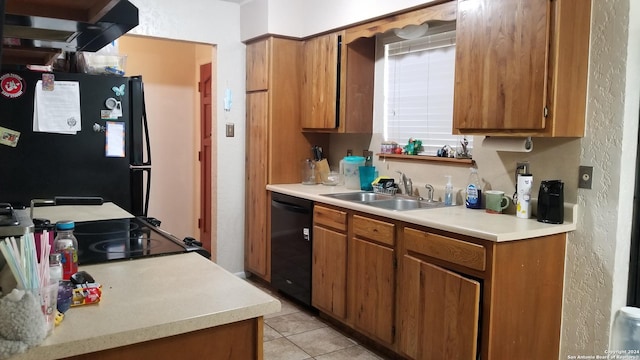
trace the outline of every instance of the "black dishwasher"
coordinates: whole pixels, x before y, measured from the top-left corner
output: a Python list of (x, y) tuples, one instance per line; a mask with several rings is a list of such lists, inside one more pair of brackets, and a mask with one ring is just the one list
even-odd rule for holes
[(272, 193), (271, 210), (271, 284), (278, 290), (311, 307), (311, 283), (312, 243), (312, 228), (313, 202), (308, 200), (277, 193)]

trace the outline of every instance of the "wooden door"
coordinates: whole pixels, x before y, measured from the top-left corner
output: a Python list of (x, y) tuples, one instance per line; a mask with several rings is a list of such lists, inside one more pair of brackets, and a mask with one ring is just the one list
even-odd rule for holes
[(200, 234), (199, 238), (202, 243), (204, 248), (212, 254), (212, 260), (215, 261), (215, 254), (212, 250), (212, 173), (211, 169), (212, 163), (212, 89), (212, 64), (208, 63), (200, 66), (200, 80), (199, 84), (200, 100), (200, 110), (201, 128), (200, 151), (199, 155), (201, 180), (200, 181), (201, 186), (200, 199), (200, 217), (198, 223), (200, 230)]
[(268, 210), (267, 191), (266, 192), (267, 179), (268, 93), (264, 92), (246, 93), (246, 138), (251, 140), (246, 142), (246, 189), (245, 214), (246, 218), (245, 245), (245, 267), (250, 271), (262, 277), (267, 277), (268, 271), (267, 226), (267, 217), (264, 212)]
[(312, 305), (340, 319), (345, 319), (347, 315), (346, 303), (347, 285), (347, 235), (315, 225), (313, 231), (313, 252), (312, 275)]
[(247, 45), (246, 48), (246, 92), (265, 90), (269, 89), (269, 46), (271, 39), (267, 38)]
[(338, 121), (339, 81), (338, 65), (339, 61), (339, 32), (326, 35), (315, 37), (306, 41), (303, 47), (303, 54), (304, 60), (301, 99), (301, 119), (302, 128), (309, 129), (335, 129), (338, 125)]
[(423, 341), (420, 359), (448, 359), (475, 360), (477, 351), (480, 285), (477, 281), (465, 277), (428, 263), (421, 263), (421, 287), (423, 291), (423, 310), (420, 317), (421, 325), (425, 327), (420, 333)]
[(430, 360), (448, 359), (475, 360), (477, 355), (480, 284), (476, 281), (431, 264), (406, 254), (403, 258), (399, 304), (399, 350), (411, 359)]
[(394, 249), (356, 238), (353, 241), (353, 246), (355, 273), (352, 285), (355, 306), (354, 321), (355, 327), (367, 333), (388, 344), (392, 344), (394, 340), (394, 302), (395, 290)]
[(458, 5), (458, 15), (456, 29), (456, 53), (454, 107), (454, 129), (463, 130), (502, 130), (506, 132), (521, 130), (540, 131), (545, 128), (544, 112), (546, 93), (548, 46), (548, 31), (550, 19), (550, 0), (459, 0)]

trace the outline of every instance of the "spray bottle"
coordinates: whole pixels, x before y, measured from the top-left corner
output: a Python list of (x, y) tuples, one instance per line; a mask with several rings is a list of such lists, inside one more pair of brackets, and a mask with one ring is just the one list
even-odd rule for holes
[(445, 191), (444, 202), (446, 206), (450, 206), (453, 205), (453, 186), (451, 182), (452, 175), (446, 175), (447, 181), (445, 188)]

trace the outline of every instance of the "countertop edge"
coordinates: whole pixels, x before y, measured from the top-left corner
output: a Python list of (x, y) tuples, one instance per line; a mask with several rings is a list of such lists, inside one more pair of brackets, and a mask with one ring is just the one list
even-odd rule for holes
[(340, 186), (309, 185), (293, 184), (270, 184), (265, 187), (270, 191), (303, 198), (313, 201), (401, 221), (413, 224), (496, 242), (512, 241), (545, 236), (575, 231), (578, 217), (578, 205), (565, 203), (565, 218), (563, 224), (546, 224), (539, 222), (534, 218), (530, 219), (522, 219), (510, 214), (488, 214), (481, 210), (467, 209), (461, 206), (446, 207), (420, 210), (396, 211), (377, 208), (363, 204), (322, 196), (321, 194), (356, 192), (360, 190), (350, 190)]
[(252, 306), (253, 307), (222, 313), (206, 315), (181, 321), (127, 331), (98, 337), (87, 340), (75, 341), (66, 343), (64, 347), (59, 344), (53, 345), (44, 345), (30, 349), (29, 356), (41, 359), (48, 358), (54, 359), (74, 356), (126, 346), (182, 334), (259, 317), (280, 311), (280, 301), (273, 301), (267, 304)]
[[(280, 311), (281, 303), (277, 299), (225, 270), (220, 266), (196, 253), (184, 253), (167, 256), (89, 265), (79, 268), (89, 272), (103, 283), (106, 298), (98, 304), (72, 308), (73, 312), (62, 323), (43, 343), (24, 352), (9, 358), (13, 360), (34, 359), (55, 359), (91, 353), (168, 337), (260, 317)], [(194, 272), (210, 279), (209, 285), (176, 292), (180, 284), (192, 284)], [(149, 297), (149, 301), (122, 303), (121, 299), (128, 298), (129, 294), (136, 291)], [(166, 289), (174, 289), (164, 293), (155, 294), (152, 289), (157, 289), (161, 283), (167, 283)], [(152, 302), (153, 298), (159, 296), (165, 301)], [(138, 277), (125, 277), (121, 275), (135, 273)], [(105, 321), (116, 326), (98, 324)], [(191, 306), (184, 306), (186, 298)], [(131, 319), (131, 323), (121, 323), (127, 319)], [(215, 293), (226, 294), (216, 298)], [(239, 295), (238, 301), (230, 300)], [(174, 273), (172, 269), (182, 269)], [(183, 294), (184, 299), (175, 294)], [(141, 304), (145, 304), (143, 308), (137, 308)], [(123, 307), (131, 310), (123, 312)], [(126, 317), (118, 317), (125, 312)]]

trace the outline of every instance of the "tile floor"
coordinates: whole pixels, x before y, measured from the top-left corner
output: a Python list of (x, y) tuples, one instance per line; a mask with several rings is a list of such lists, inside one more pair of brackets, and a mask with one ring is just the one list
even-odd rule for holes
[(309, 359), (326, 360), (380, 360), (385, 359), (370, 351), (354, 340), (349, 338), (312, 313), (289, 300), (282, 295), (249, 278), (248, 281), (281, 301), (282, 306), (280, 312), (265, 316), (264, 323), (264, 360), (305, 360)]

